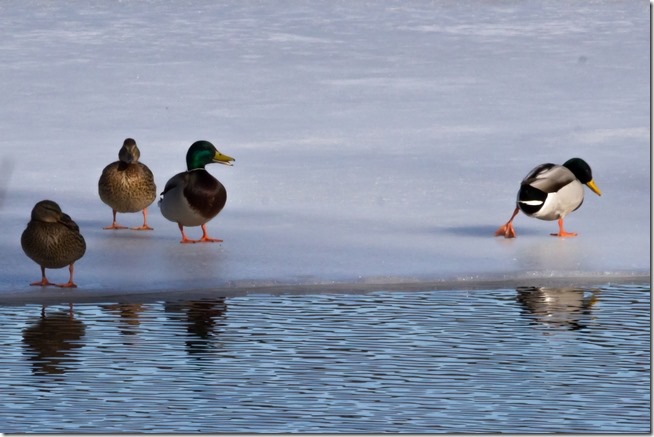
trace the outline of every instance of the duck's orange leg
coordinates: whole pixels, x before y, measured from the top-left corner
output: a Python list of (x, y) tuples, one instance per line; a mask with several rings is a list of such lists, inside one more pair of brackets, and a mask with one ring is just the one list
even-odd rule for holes
[(143, 214), (143, 225), (139, 227), (133, 227), (130, 229), (135, 230), (140, 230), (138, 231), (147, 230), (153, 230), (153, 228), (147, 225), (147, 208), (144, 208), (142, 212)]
[(577, 233), (574, 233), (566, 232), (563, 227), (563, 218), (559, 218), (558, 221), (559, 228), (559, 232), (557, 233), (552, 233), (549, 235), (560, 237), (573, 237), (577, 236)]
[(211, 242), (217, 242), (219, 243), (224, 241), (220, 239), (209, 238), (207, 233), (206, 226), (205, 224), (201, 225), (201, 226), (203, 233), (203, 234), (200, 240), (196, 240), (199, 242), (204, 242), (202, 243)]
[(515, 217), (520, 211), (518, 207), (516, 207), (509, 221), (503, 225), (495, 231), (495, 236), (503, 236), (506, 238), (515, 238), (516, 236), (512, 223)]
[(220, 239), (209, 238), (207, 232), (205, 223), (201, 226), (203, 233), (202, 237), (200, 239), (196, 240), (189, 239), (184, 232), (182, 225), (178, 223), (179, 228), (182, 235), (182, 239), (179, 243), (204, 243), (215, 242), (219, 243), (224, 241)]
[(189, 243), (194, 243), (198, 241), (196, 240), (192, 240), (188, 238), (187, 237), (184, 231), (183, 227), (184, 226), (179, 223), (178, 222), (178, 226), (182, 236), (182, 240), (180, 240), (180, 243), (184, 244)]
[(103, 229), (108, 230), (112, 230), (127, 229), (127, 227), (118, 225), (116, 221), (116, 215), (117, 213), (115, 209), (112, 209), (113, 215), (113, 220), (112, 225), (104, 227), (103, 228)]
[(77, 288), (77, 285), (73, 282), (74, 264), (70, 264), (69, 269), (69, 280), (67, 283), (61, 284), (54, 284), (58, 287), (63, 288)]
[(56, 284), (49, 282), (46, 277), (45, 272), (45, 267), (41, 266), (42, 279), (40, 281), (36, 281), (29, 284), (32, 286), (43, 286), (56, 285)]

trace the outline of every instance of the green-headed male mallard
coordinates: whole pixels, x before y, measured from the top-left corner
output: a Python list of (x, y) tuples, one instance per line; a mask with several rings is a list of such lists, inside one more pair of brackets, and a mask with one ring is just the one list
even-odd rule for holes
[(563, 219), (571, 212), (579, 208), (584, 200), (583, 184), (587, 185), (594, 193), (601, 196), (601, 192), (594, 183), (590, 166), (583, 160), (579, 158), (573, 158), (560, 165), (550, 163), (542, 164), (533, 169), (523, 180), (517, 196), (516, 207), (509, 221), (498, 229), (494, 235), (509, 238), (515, 238), (515, 233), (512, 222), (520, 210), (528, 216), (544, 220), (558, 220), (559, 232), (550, 235), (561, 237), (575, 237), (576, 233), (566, 232), (563, 227)]
[[(159, 206), (162, 214), (165, 218), (178, 224), (182, 237), (181, 243), (212, 242), (222, 242), (222, 240), (208, 237), (205, 224), (221, 212), (226, 202), (227, 196), (225, 187), (205, 169), (206, 164), (217, 163), (231, 166), (234, 158), (221, 154), (209, 141), (197, 141), (189, 147), (186, 157), (187, 171), (176, 174), (167, 182), (159, 202)], [(201, 226), (203, 233), (201, 239), (197, 240), (188, 239), (184, 232), (183, 226)]]
[(143, 226), (131, 228), (137, 230), (152, 230), (147, 223), (147, 207), (156, 199), (156, 187), (152, 173), (148, 167), (139, 161), (140, 152), (134, 139), (126, 138), (119, 152), (119, 160), (107, 165), (104, 169), (98, 183), (98, 189), (101, 200), (113, 209), (113, 224), (103, 229), (127, 229), (127, 227), (118, 225), (116, 221), (116, 212), (129, 213), (142, 211), (143, 217)]
[[(26, 255), (41, 266), (42, 280), (29, 284), (42, 286), (55, 285), (62, 287), (76, 287), (73, 281), (74, 263), (84, 255), (86, 248), (85, 241), (79, 230), (78, 226), (67, 214), (63, 213), (58, 204), (50, 200), (42, 200), (35, 205), (31, 213), (31, 219), (21, 237), (21, 245)], [(45, 274), (45, 268), (55, 269), (62, 268), (69, 265), (69, 281), (64, 284), (53, 284), (48, 281)]]

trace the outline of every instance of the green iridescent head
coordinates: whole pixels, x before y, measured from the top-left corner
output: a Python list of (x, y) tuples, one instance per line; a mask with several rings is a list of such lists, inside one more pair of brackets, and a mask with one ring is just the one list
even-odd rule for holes
[(197, 141), (190, 146), (186, 156), (187, 170), (202, 169), (208, 164), (213, 163), (217, 163), (231, 166), (235, 159), (219, 152), (214, 145), (207, 141), (201, 140), (202, 141)]

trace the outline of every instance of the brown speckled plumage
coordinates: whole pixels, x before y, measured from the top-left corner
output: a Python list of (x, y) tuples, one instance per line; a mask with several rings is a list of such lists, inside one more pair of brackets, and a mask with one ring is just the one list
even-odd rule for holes
[(42, 280), (30, 285), (54, 285), (47, 281), (45, 274), (45, 268), (55, 269), (69, 266), (70, 276), (69, 282), (61, 286), (74, 287), (73, 278), (73, 264), (84, 255), (86, 248), (85, 241), (79, 230), (78, 226), (67, 214), (63, 213), (58, 204), (50, 200), (44, 200), (37, 203), (32, 210), (31, 219), (21, 237), (21, 245), (26, 255), (41, 266)]
[(156, 187), (153, 175), (149, 168), (138, 160), (140, 156), (140, 152), (134, 140), (128, 137), (119, 151), (119, 160), (108, 165), (104, 169), (98, 183), (98, 190), (101, 200), (113, 209), (113, 224), (105, 229), (124, 229), (124, 227), (117, 225), (115, 217), (117, 212), (128, 213), (143, 211), (144, 219), (144, 226), (133, 229), (144, 230), (150, 230), (146, 220), (147, 215), (146, 208), (156, 199)]

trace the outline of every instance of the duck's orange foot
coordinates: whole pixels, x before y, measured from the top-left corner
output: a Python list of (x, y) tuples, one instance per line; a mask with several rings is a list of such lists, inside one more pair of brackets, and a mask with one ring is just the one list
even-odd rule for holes
[(50, 282), (44, 277), (42, 280), (30, 283), (30, 286), (56, 286), (56, 284)]
[(496, 233), (495, 231), (495, 236), (503, 236), (506, 238), (516, 238), (516, 234), (512, 224), (510, 222), (506, 224), (497, 229)]
[(579, 234), (575, 233), (572, 233), (564, 231), (557, 233), (552, 233), (549, 235), (553, 236), (565, 238), (566, 237), (575, 237)]
[(202, 237), (198, 240), (193, 241), (195, 242), (202, 243), (220, 243), (224, 241), (222, 239), (218, 239), (210, 238), (208, 235), (205, 224), (202, 224), (201, 227), (203, 233)]
[(220, 239), (209, 238), (207, 234), (206, 228), (204, 224), (201, 226), (203, 233), (202, 237), (197, 240), (188, 239), (186, 235), (181, 224), (178, 224), (180, 230), (182, 235), (182, 239), (180, 242), (181, 244), (194, 243), (219, 243), (224, 241)]
[(574, 233), (566, 232), (563, 227), (563, 218), (558, 219), (559, 231), (558, 233), (552, 233), (549, 235), (560, 237), (573, 237), (577, 236), (577, 233)]
[(209, 243), (213, 242), (216, 243), (220, 243), (224, 241), (221, 239), (216, 239), (203, 236), (201, 239), (197, 240), (196, 241), (196, 242), (203, 243)]
[(138, 227), (134, 227), (130, 228), (131, 230), (142, 231), (149, 231), (154, 229), (146, 224), (143, 225)]
[(77, 288), (77, 285), (71, 281), (68, 282), (63, 284), (53, 284), (60, 288)]
[(220, 243), (224, 241), (221, 239), (215, 239), (207, 237), (202, 237), (201, 239), (195, 240), (185, 238), (181, 240), (180, 241), (181, 244), (196, 243)]
[(143, 209), (142, 213), (143, 215), (143, 225), (139, 227), (133, 227), (131, 228), (132, 230), (143, 231), (153, 230), (153, 228), (147, 225), (147, 209)]
[(112, 225), (104, 227), (102, 228), (105, 230), (112, 230), (129, 229), (125, 226), (118, 225), (115, 221)]

